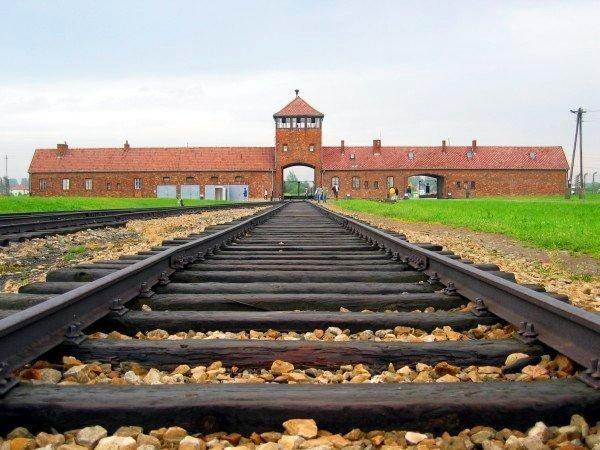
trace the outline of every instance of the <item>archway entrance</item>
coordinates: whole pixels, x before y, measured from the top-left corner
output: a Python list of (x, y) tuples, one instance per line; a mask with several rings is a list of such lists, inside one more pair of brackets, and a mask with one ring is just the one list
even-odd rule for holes
[(315, 184), (315, 171), (313, 167), (305, 165), (294, 165), (283, 168), (283, 197), (289, 199), (307, 198), (314, 196)]
[(423, 198), (443, 198), (444, 194), (444, 180), (442, 176), (422, 174), (424, 175), (415, 175), (408, 178), (408, 184), (411, 189), (410, 197)]

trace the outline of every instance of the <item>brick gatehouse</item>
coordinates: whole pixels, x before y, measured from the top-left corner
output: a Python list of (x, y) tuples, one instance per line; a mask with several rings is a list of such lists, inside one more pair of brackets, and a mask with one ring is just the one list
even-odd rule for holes
[[(120, 148), (74, 148), (59, 143), (55, 149), (36, 149), (29, 170), (32, 196), (104, 196), (137, 197), (173, 196), (218, 198), (233, 197), (228, 192), (253, 198), (272, 197), (281, 198), (283, 190), (283, 170), (291, 166), (301, 165), (314, 168), (314, 184), (329, 189), (338, 184), (341, 197), (366, 198), (387, 198), (389, 187), (397, 187), (402, 193), (410, 182), (415, 187), (418, 179), (420, 194), (441, 197), (464, 197), (498, 195), (540, 195), (564, 193), (568, 165), (562, 147), (480, 146), (474, 139), (469, 146), (451, 146), (442, 141), (440, 146), (384, 146), (379, 139), (367, 146), (349, 146), (343, 140), (336, 146), (322, 146), (323, 114), (312, 107), (296, 93), (291, 102), (273, 116), (275, 121), (275, 145), (262, 147), (209, 147), (135, 148), (126, 143)], [(434, 187), (430, 192), (429, 179)]]

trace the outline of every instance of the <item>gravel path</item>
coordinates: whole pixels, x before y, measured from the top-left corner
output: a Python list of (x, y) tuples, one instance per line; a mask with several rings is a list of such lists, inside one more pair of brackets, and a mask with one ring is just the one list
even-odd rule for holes
[(74, 234), (49, 236), (42, 239), (35, 239), (21, 243), (13, 243), (6, 247), (0, 248), (0, 292), (17, 292), (19, 287), (35, 281), (45, 281), (46, 272), (90, 261), (115, 259), (124, 254), (133, 254), (158, 245), (164, 240), (201, 232), (208, 226), (227, 222), (256, 213), (264, 207), (222, 210), (157, 219), (131, 221), (123, 228), (107, 228), (81, 231)]

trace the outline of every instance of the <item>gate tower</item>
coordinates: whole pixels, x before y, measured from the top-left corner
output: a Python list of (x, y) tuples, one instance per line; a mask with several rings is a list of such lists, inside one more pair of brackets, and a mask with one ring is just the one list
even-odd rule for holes
[(314, 180), (315, 186), (322, 186), (323, 177), (322, 164), (322, 122), (325, 115), (315, 109), (299, 96), (299, 90), (295, 90), (296, 95), (294, 99), (278, 112), (273, 115), (275, 122), (275, 136), (274, 159), (275, 174), (274, 189), (273, 197), (282, 198), (283, 194), (283, 169), (290, 166), (301, 165), (310, 167), (314, 169)]

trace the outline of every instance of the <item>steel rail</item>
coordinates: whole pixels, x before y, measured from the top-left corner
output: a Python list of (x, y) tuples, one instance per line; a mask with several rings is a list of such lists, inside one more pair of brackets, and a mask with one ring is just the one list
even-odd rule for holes
[(168, 283), (168, 276), (176, 270), (183, 268), (186, 264), (203, 258), (267, 220), (286, 205), (280, 203), (257, 215), (219, 231), (178, 246), (173, 247), (111, 274), (61, 295), (53, 297), (44, 302), (11, 315), (0, 320), (0, 395), (11, 389), (17, 382), (11, 378), (11, 373), (15, 370), (59, 344), (66, 341), (77, 343), (85, 338), (82, 330), (111, 312), (118, 314), (126, 312), (123, 304), (139, 295), (148, 297), (152, 295), (151, 287), (157, 283)]
[(538, 340), (575, 361), (587, 370), (578, 377), (593, 387), (600, 388), (600, 315), (595, 314), (560, 301), (542, 293), (509, 281), (472, 266), (410, 243), (350, 217), (332, 211), (318, 205), (312, 204), (326, 216), (387, 252), (393, 255), (394, 259), (400, 260), (442, 282), (448, 286), (446, 293), (455, 292), (477, 303), (476, 314), (485, 314), (487, 310), (519, 328), (519, 337), (528, 343)]
[(81, 226), (99, 223), (131, 220), (145, 218), (152, 218), (206, 211), (267, 205), (273, 203), (267, 202), (247, 203), (241, 203), (198, 206), (158, 208), (103, 210), (64, 212), (51, 213), (28, 217), (17, 215), (13, 218), (7, 215), (0, 218), (0, 236), (7, 234), (15, 234), (28, 232), (43, 231), (71, 226)]

